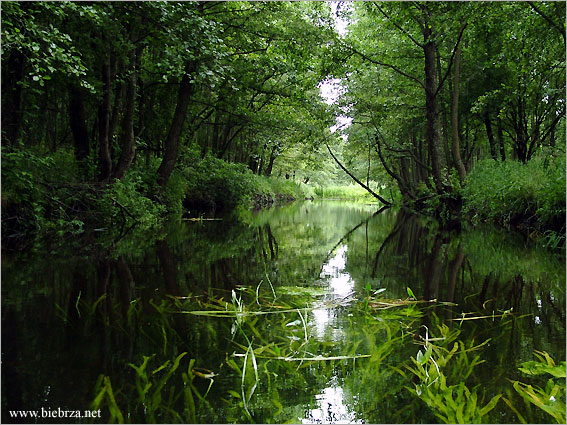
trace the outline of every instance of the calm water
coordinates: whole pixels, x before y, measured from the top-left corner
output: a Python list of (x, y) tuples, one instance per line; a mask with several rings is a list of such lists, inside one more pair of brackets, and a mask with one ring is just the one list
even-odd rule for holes
[[(464, 383), (470, 393), (455, 402), (465, 404), (476, 396), (481, 407), (497, 394), (504, 395), (482, 422), (519, 423), (518, 412), (529, 423), (553, 422), (553, 418), (525, 402), (513, 387), (512, 380), (543, 386), (548, 377), (528, 377), (518, 370), (519, 363), (535, 360), (534, 350), (545, 351), (558, 362), (565, 360), (565, 257), (531, 246), (520, 236), (492, 228), (476, 227), (457, 233), (442, 232), (435, 223), (397, 211), (376, 212), (377, 206), (337, 201), (303, 202), (260, 212), (240, 220), (170, 223), (161, 233), (134, 238), (131, 234), (110, 244), (96, 239), (45, 243), (27, 252), (2, 252), (2, 422), (12, 422), (8, 410), (49, 409), (86, 410), (94, 406), (102, 409), (102, 421), (151, 422), (249, 423), (419, 423), (438, 422), (429, 392), (435, 389), (409, 370), (426, 340), (440, 349), (432, 353), (449, 386)], [(455, 345), (462, 348), (449, 359), (442, 359)], [(408, 297), (408, 286), (419, 302), (415, 303)]]

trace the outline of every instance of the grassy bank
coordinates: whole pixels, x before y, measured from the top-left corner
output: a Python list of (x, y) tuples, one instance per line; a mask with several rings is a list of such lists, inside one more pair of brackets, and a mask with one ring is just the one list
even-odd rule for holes
[(327, 199), (365, 199), (372, 200), (374, 199), (370, 193), (360, 186), (355, 184), (351, 184), (347, 185), (343, 185), (318, 186), (313, 189), (318, 198)]
[(467, 177), (466, 185), (462, 192), (464, 216), (474, 222), (492, 222), (528, 231), (533, 237), (542, 240), (546, 245), (557, 246), (565, 243), (565, 194), (566, 190), (565, 179), (565, 158), (536, 158), (525, 164), (514, 161), (499, 162), (488, 160), (480, 162)]
[[(305, 184), (286, 179), (254, 175), (244, 164), (234, 164), (212, 157), (201, 158), (197, 152), (186, 152), (186, 162), (178, 164), (165, 188), (157, 186), (157, 172), (159, 160), (150, 158), (147, 162), (137, 161), (122, 180), (116, 180), (109, 184), (96, 183), (96, 170), (83, 167), (75, 161), (72, 150), (60, 150), (52, 155), (25, 149), (2, 153), (2, 236), (23, 236), (34, 233), (79, 234), (91, 229), (125, 229), (135, 224), (140, 229), (153, 229), (168, 215), (186, 215), (197, 217), (203, 214), (216, 215), (232, 211), (257, 209), (301, 199), (353, 199), (374, 203), (374, 198), (361, 187), (355, 184), (322, 186)], [(462, 217), (474, 222), (492, 222), (526, 231), (534, 238), (551, 247), (563, 246), (565, 242), (565, 158), (539, 157), (525, 164), (514, 161), (498, 162), (490, 160), (479, 162), (467, 177), (464, 189), (457, 188), (450, 194), (463, 203)], [(426, 206), (433, 211), (443, 206), (438, 197), (431, 195)], [(379, 192), (376, 182), (370, 185)]]

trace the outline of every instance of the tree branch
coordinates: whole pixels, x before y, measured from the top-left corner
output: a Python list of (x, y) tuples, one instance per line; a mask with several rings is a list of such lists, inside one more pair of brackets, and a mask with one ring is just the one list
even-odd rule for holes
[[(415, 44), (419, 47), (424, 48), (423, 44), (418, 42), (411, 34), (405, 30), (390, 17), (377, 3), (373, 3), (376, 8), (390, 21), (393, 25), (407, 37)], [(417, 21), (420, 25), (421, 27), (421, 22)]]
[(375, 126), (376, 130), (375, 143), (375, 149), (384, 168), (387, 173), (397, 182), (401, 192), (403, 193), (406, 192), (409, 197), (413, 199), (414, 195), (404, 181), (402, 181), (400, 177), (395, 173), (392, 170), (388, 165), (384, 157), (383, 157), (379, 140), (379, 136), (383, 139), (377, 127)]
[(561, 34), (565, 44), (566, 40), (566, 33), (565, 28), (561, 26), (555, 22), (549, 17), (542, 12), (535, 4), (534, 2), (530, 1), (526, 2), (530, 5), (533, 10), (549, 23), (553, 27), (558, 30)]
[(371, 189), (357, 178), (345, 168), (335, 156), (332, 152), (328, 144), (325, 141), (325, 144), (330, 154), (335, 161), (344, 172), (348, 175), (358, 184), (362, 187), (378, 200), (386, 205), (391, 205), (391, 203), (384, 199), (384, 198), (377, 194)]
[(439, 84), (434, 95), (436, 97), (438, 93), (441, 89), (446, 79), (450, 72), (454, 59), (457, 50), (462, 38), (464, 31), (468, 24), (469, 23), (464, 23), (460, 30), (458, 38), (456, 43), (452, 51), (451, 57), (446, 71), (445, 74)]
[(358, 55), (362, 58), (374, 64), (382, 66), (389, 68), (402, 75), (418, 83), (421, 87), (425, 89), (425, 85), (422, 81), (415, 77), (411, 75), (406, 73), (394, 65), (381, 62), (371, 58), (365, 54), (361, 52), (350, 46), (346, 46), (346, 48), (351, 50), (354, 53)]

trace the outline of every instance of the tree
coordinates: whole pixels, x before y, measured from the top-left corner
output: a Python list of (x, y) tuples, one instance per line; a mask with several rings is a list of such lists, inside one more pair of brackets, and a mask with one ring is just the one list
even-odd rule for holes
[[(554, 131), (564, 119), (564, 45), (562, 41), (564, 9), (550, 3), (524, 4), (484, 4), (409, 2), (391, 3), (371, 2), (356, 4), (348, 35), (337, 53), (348, 64), (343, 79), (346, 92), (341, 100), (346, 114), (354, 117), (353, 124), (347, 131), (349, 144), (367, 145), (373, 139), (378, 159), (392, 180), (397, 184), (405, 199), (414, 203), (430, 196), (431, 189), (449, 202), (460, 195), (453, 188), (465, 186), (467, 170), (486, 152), (493, 158), (505, 159), (507, 139), (511, 141), (514, 157), (527, 162), (542, 146), (553, 146)], [(450, 172), (453, 167), (459, 177), (457, 183)]]

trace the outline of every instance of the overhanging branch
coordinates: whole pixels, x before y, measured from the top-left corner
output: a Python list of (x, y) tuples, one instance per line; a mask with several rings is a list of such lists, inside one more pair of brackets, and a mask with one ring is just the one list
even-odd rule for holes
[(399, 68), (394, 65), (378, 61), (372, 58), (350, 46), (345, 46), (350, 50), (362, 58), (374, 64), (382, 66), (389, 68), (393, 70), (399, 74), (404, 76), (418, 83), (421, 87), (425, 89), (425, 84), (419, 79), (403, 71)]
[(342, 164), (335, 156), (332, 152), (328, 144), (326, 142), (325, 144), (330, 154), (335, 161), (344, 172), (348, 175), (358, 184), (362, 187), (373, 196), (381, 202), (388, 206), (392, 204), (383, 198), (377, 194), (371, 189), (345, 168)]

